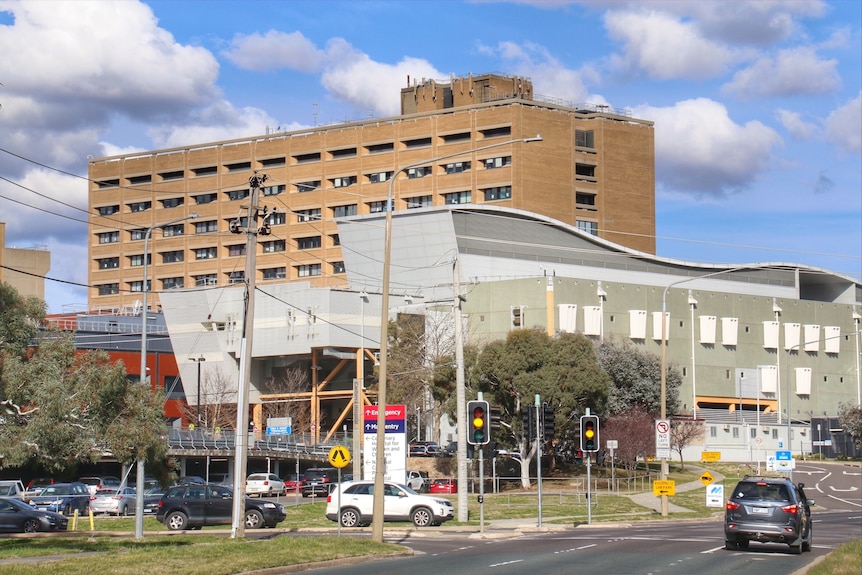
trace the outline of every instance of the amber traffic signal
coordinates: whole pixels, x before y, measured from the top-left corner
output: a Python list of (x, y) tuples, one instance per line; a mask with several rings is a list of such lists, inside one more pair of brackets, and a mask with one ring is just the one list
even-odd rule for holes
[(599, 438), (599, 420), (598, 416), (590, 415), (585, 415), (580, 418), (581, 434), (580, 432), (581, 446), (581, 450), (585, 452), (595, 452), (599, 450), (600, 441)]
[(483, 400), (474, 400), (468, 402), (467, 411), (468, 423), (469, 421), (467, 443), (470, 445), (485, 445), (489, 443), (490, 439), (490, 411), (488, 402)]

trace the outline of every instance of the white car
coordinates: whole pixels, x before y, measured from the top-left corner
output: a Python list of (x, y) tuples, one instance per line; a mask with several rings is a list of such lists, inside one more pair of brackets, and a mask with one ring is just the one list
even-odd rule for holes
[[(421, 495), (404, 485), (387, 482), (384, 485), (384, 521), (412, 521), (416, 527), (435, 526), (454, 518), (454, 508), (451, 502), (447, 499)], [(370, 524), (373, 518), (373, 503), (374, 481), (352, 481), (339, 484), (327, 497), (326, 517), (333, 521), (340, 521), (343, 527), (357, 527)]]
[(246, 483), (246, 495), (253, 495), (264, 496), (281, 495), (286, 494), (285, 483), (273, 473), (255, 473), (248, 476)]

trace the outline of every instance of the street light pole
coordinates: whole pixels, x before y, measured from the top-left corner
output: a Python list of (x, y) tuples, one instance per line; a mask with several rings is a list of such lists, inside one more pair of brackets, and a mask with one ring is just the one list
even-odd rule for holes
[(196, 421), (195, 423), (196, 427), (200, 427), (201, 423), (200, 409), (201, 383), (201, 364), (207, 360), (202, 356), (196, 358), (189, 358), (189, 360), (197, 364), (197, 383), (196, 406)]
[[(383, 542), (384, 478), (385, 415), (386, 410), (388, 337), (388, 316), (392, 231), (393, 185), (399, 174), (413, 168), (418, 167), (434, 162), (477, 152), (496, 147), (520, 142), (527, 143), (542, 140), (541, 135), (535, 137), (509, 140), (411, 163), (397, 168), (389, 180), (385, 218), (384, 255), (381, 295), (381, 319), (379, 343), (380, 347), (378, 395), (378, 409), (374, 479), (372, 541)], [(466, 408), (466, 397), (464, 387), (459, 385), (457, 390), (458, 450), (458, 476), (459, 484), (466, 485), (466, 426), (464, 420), (464, 412)], [(454, 294), (457, 299), (460, 294)], [(461, 321), (459, 316), (455, 321)]]
[[(147, 384), (146, 366), (147, 362), (147, 327), (148, 305), (147, 299), (148, 289), (148, 273), (149, 239), (153, 230), (199, 217), (197, 213), (192, 213), (187, 216), (149, 227), (146, 231), (144, 247), (143, 264), (142, 303), (141, 318), (141, 347), (140, 370), (140, 383)], [(144, 499), (141, 495), (136, 498), (135, 521), (135, 539), (143, 539), (143, 519)], [(144, 480), (145, 464), (142, 454), (138, 454), (137, 464), (136, 491), (139, 495), (144, 492)]]

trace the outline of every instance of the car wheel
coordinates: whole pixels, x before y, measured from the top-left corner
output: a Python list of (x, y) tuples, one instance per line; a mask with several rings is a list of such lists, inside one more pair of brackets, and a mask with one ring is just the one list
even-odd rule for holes
[(118, 515), (127, 516), (128, 516), (128, 505), (124, 505), (121, 509)]
[(797, 543), (799, 544), (791, 544), (790, 547), (790, 553), (796, 555), (801, 555), (803, 550), (802, 547), (802, 543)]
[(357, 527), (361, 525), (361, 521), (359, 512), (353, 508), (346, 508), (341, 511), (341, 525), (348, 528)]
[(725, 549), (728, 550), (737, 550), (737, 545), (736, 541), (729, 540), (725, 540)]
[(412, 512), (411, 519), (416, 527), (425, 527), (430, 526), (433, 522), (433, 515), (430, 509), (423, 507), (419, 507)]
[(64, 509), (63, 508), (62, 514), (68, 517), (71, 517), (73, 513), (71, 504), (67, 504)]
[(802, 551), (805, 552), (810, 552), (812, 548), (813, 540), (813, 534), (810, 529), (809, 531), (808, 538), (802, 542)]
[(750, 541), (748, 539), (745, 539), (737, 541), (737, 545), (739, 549), (746, 550), (749, 548)]
[(246, 512), (245, 519), (245, 524), (246, 528), (253, 529), (258, 529), (264, 527), (264, 520), (263, 515), (258, 511), (253, 509)]
[(23, 522), (22, 528), (23, 533), (34, 533), (38, 531), (39, 523), (36, 519), (28, 519)]
[(165, 524), (168, 529), (172, 531), (180, 531), (188, 528), (188, 518), (183, 512), (175, 511), (167, 515), (165, 519)]

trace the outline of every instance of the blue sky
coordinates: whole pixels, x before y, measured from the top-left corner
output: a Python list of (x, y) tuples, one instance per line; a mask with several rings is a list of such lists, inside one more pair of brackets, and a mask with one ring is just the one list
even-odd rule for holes
[[(709, 263), (800, 262), (862, 279), (862, 3), (855, 0), (653, 1), (568, 1), (560, 0), (400, 2), (132, 1), (0, 1), (0, 220), (7, 223), (7, 246), (26, 248), (42, 244), (53, 252), (50, 277), (83, 284), (87, 282), (86, 181), (87, 157), (184, 145), (367, 118), (398, 115), (399, 89), (411, 78), (436, 78), (497, 72), (531, 77), (536, 93), (574, 103), (605, 103), (655, 122), (657, 251), (660, 256)], [(51, 313), (86, 301), (86, 291), (70, 284), (47, 281), (46, 295)]]

